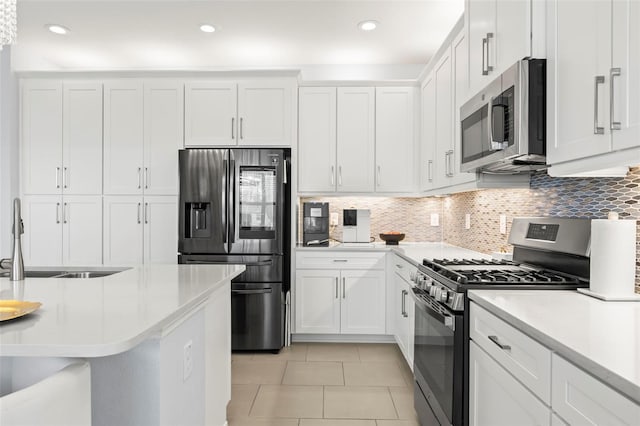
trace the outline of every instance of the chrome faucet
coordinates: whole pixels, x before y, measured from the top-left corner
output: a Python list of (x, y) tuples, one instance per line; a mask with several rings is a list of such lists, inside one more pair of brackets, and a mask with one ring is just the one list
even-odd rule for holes
[[(11, 281), (19, 281), (24, 280), (25, 275), (24, 272), (24, 266), (21, 245), (21, 235), (23, 234), (24, 230), (21, 214), (21, 206), (19, 198), (15, 198), (13, 208), (13, 221), (12, 232), (14, 237), (13, 242), (13, 256), (10, 260), (10, 271), (9, 276)], [(9, 259), (3, 259), (0, 263), (0, 267), (4, 268)]]

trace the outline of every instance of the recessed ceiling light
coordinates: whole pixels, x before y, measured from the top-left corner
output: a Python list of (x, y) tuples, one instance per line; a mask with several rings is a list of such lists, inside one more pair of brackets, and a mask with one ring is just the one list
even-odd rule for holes
[(67, 28), (63, 26), (55, 24), (49, 24), (51, 25), (46, 25), (46, 28), (51, 32), (57, 34), (63, 35), (67, 34), (70, 30)]
[(366, 20), (368, 21), (363, 21), (358, 24), (359, 29), (363, 31), (371, 31), (376, 29), (378, 25), (379, 25), (377, 21), (371, 20)]
[(200, 26), (200, 30), (206, 33), (212, 33), (216, 31), (216, 29), (213, 25), (207, 24), (203, 24)]

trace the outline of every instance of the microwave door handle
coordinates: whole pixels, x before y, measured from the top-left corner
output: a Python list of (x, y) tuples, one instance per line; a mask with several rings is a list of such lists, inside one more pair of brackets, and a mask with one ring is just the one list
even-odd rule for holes
[(493, 116), (492, 112), (493, 97), (491, 97), (488, 103), (487, 120), (488, 144), (488, 148), (487, 146), (488, 151), (491, 151), (493, 138)]

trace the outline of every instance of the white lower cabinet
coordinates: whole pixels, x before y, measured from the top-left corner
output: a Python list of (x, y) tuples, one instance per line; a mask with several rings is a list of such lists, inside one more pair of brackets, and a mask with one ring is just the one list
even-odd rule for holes
[(469, 350), (469, 385), (470, 389), (469, 412), (469, 426), (511, 426), (516, 425), (523, 426), (528, 425), (535, 426), (550, 425), (551, 409), (545, 405), (511, 375), (499, 364), (472, 341)]
[(561, 357), (554, 353), (552, 361), (553, 368), (552, 381), (552, 406), (554, 411), (571, 425), (631, 426), (640, 424), (640, 406)]
[(634, 402), (515, 328), (511, 325), (472, 302), (470, 306), (469, 381), (469, 422), (470, 426), (529, 425), (542, 425), (563, 426), (568, 425), (631, 426), (640, 424), (640, 405)]
[[(386, 293), (384, 262), (385, 253), (354, 253), (350, 255), (343, 252), (339, 253), (298, 252), (296, 257), (298, 268), (296, 272), (295, 287), (295, 332), (306, 334), (386, 334)], [(317, 265), (306, 270), (309, 265)], [(372, 266), (367, 270), (366, 265)]]
[(24, 234), (23, 239), (24, 245), (23, 249), (24, 261), (27, 266), (90, 266), (102, 264), (102, 196), (67, 196), (45, 195), (43, 196), (23, 196), (23, 214)]
[(109, 265), (126, 265), (146, 263), (177, 263), (177, 196), (151, 196), (147, 197), (133, 196), (106, 196), (104, 202), (104, 264)]
[(395, 304), (394, 311), (394, 336), (398, 345), (410, 368), (413, 370), (414, 348), (415, 314), (415, 305), (411, 295), (411, 286), (400, 276), (395, 273), (393, 286), (394, 290), (394, 300)]

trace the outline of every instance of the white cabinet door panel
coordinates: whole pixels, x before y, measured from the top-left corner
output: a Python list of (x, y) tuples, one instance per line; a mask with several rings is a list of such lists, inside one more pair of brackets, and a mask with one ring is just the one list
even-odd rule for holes
[(374, 88), (361, 87), (355, 88), (342, 87), (337, 89), (337, 108), (338, 112), (337, 127), (337, 192), (374, 192), (374, 185), (375, 101), (375, 92)]
[(549, 425), (551, 420), (551, 409), (547, 407), (472, 341), (470, 345), (469, 364), (469, 426), (538, 426)]
[(23, 240), (23, 254), (25, 266), (57, 266), (62, 265), (62, 196), (23, 196), (22, 211), (24, 229)]
[(337, 112), (336, 103), (336, 87), (305, 87), (299, 89), (299, 127), (298, 174), (299, 178), (298, 191), (303, 192), (331, 192), (336, 190), (336, 116)]
[(613, 88), (613, 110), (611, 121), (620, 122), (620, 130), (613, 130), (613, 149), (615, 150), (640, 146), (640, 4), (637, 0), (611, 1), (613, 26), (612, 41), (612, 68), (620, 68), (620, 77), (614, 77)]
[(495, 36), (490, 45), (490, 50), (495, 47), (495, 63), (489, 63), (498, 69), (495, 76), (525, 57), (531, 56), (531, 1), (539, 1), (537, 0), (496, 0)]
[[(547, 3), (548, 51), (548, 72), (547, 91), (549, 95), (547, 113), (547, 157), (549, 165), (608, 152), (612, 149), (609, 125), (609, 76), (611, 57), (611, 2), (602, 0), (579, 2), (554, 0)], [(601, 134), (597, 133), (595, 127), (601, 128)], [(602, 78), (601, 82), (596, 81), (597, 76)]]
[(435, 174), (436, 172), (435, 168), (436, 130), (436, 108), (435, 81), (432, 72), (425, 80), (422, 87), (422, 126), (421, 149), (421, 190), (426, 190), (431, 189), (434, 185)]
[(633, 402), (582, 370), (566, 361), (554, 353), (552, 360), (552, 409), (571, 425), (631, 426), (637, 425), (640, 418), (640, 405)]
[(144, 196), (144, 264), (165, 263), (177, 263), (178, 234), (178, 200), (176, 196)]
[(102, 82), (69, 82), (65, 81), (63, 88), (63, 161), (62, 184), (64, 194), (81, 195), (97, 195), (102, 194), (103, 144), (103, 93)]
[(101, 265), (103, 245), (102, 238), (102, 217), (103, 211), (102, 196), (65, 196), (63, 200), (62, 220), (63, 224), (63, 239), (62, 244), (64, 265), (85, 266)]
[(143, 201), (141, 196), (105, 196), (104, 201), (104, 223), (103, 227), (104, 245), (104, 265), (130, 265), (143, 263)]
[(385, 275), (384, 271), (372, 271), (342, 270), (340, 291), (341, 303), (341, 334), (385, 334), (386, 314)]
[(436, 114), (436, 140), (435, 169), (438, 171), (435, 178), (436, 182), (436, 187), (446, 186), (451, 184), (452, 177), (454, 176), (453, 143), (454, 134), (453, 109), (454, 96), (453, 87), (451, 50), (446, 51), (434, 69), (436, 106), (435, 110)]
[(188, 82), (185, 86), (184, 102), (185, 116), (184, 126), (185, 138), (185, 147), (236, 145), (238, 139), (236, 118), (237, 114), (237, 84), (230, 82), (208, 82)]
[(376, 133), (375, 137), (376, 175), (376, 191), (383, 192), (409, 192), (415, 190), (415, 165), (416, 161), (414, 132), (415, 94), (415, 88), (397, 87), (380, 88), (376, 89)]
[(21, 188), (24, 194), (61, 194), (62, 166), (62, 82), (53, 80), (34, 80), (25, 82), (22, 87), (22, 142), (21, 146), (22, 176)]
[(254, 82), (244, 82), (238, 84), (238, 103), (239, 135), (238, 144), (252, 146), (256, 145), (277, 146), (291, 146), (293, 126), (293, 86), (288, 82), (279, 82), (258, 81)]
[(339, 282), (340, 276), (339, 272), (330, 270), (298, 270), (296, 274), (295, 291), (295, 333), (316, 333), (335, 334), (340, 333), (340, 295)]
[[(485, 86), (497, 76), (496, 72), (488, 71), (487, 65), (491, 64), (495, 64), (496, 52), (491, 47), (495, 46), (495, 36), (496, 0), (465, 0), (465, 24), (467, 27), (467, 31), (469, 43), (469, 60), (470, 84), (471, 92), (476, 92)], [(488, 33), (493, 33), (494, 38), (487, 39)], [(485, 73), (483, 76), (483, 69)]]
[(181, 83), (172, 81), (158, 82), (145, 82), (144, 103), (144, 182), (144, 193), (156, 195), (178, 195), (178, 150), (183, 147), (183, 88)]
[(104, 194), (111, 195), (142, 194), (143, 136), (143, 91), (142, 84), (138, 82), (121, 81), (105, 82), (104, 89)]

